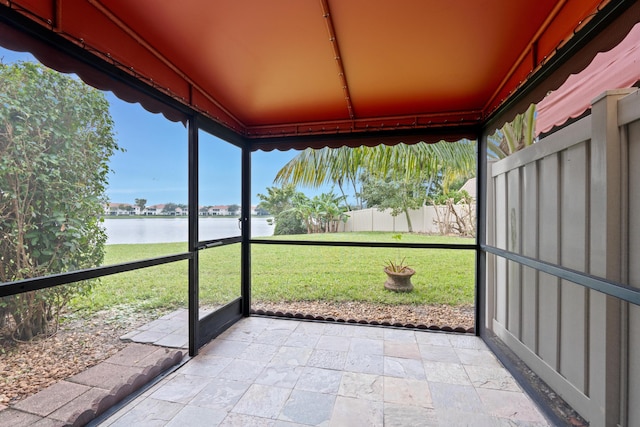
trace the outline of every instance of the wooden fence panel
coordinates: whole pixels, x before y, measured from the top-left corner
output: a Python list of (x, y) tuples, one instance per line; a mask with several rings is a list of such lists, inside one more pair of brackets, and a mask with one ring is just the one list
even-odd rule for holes
[[(584, 141), (563, 151), (561, 158), (562, 181), (561, 186), (562, 197), (560, 207), (561, 214), (560, 243), (561, 265), (579, 271), (586, 271), (587, 226), (588, 216), (587, 194), (589, 182), (588, 177), (588, 145)], [(587, 290), (579, 285), (566, 281), (561, 281), (560, 310), (561, 321), (560, 326), (560, 372), (576, 387), (582, 392), (586, 392), (587, 345), (586, 317), (587, 305)]]
[[(502, 249), (507, 249), (507, 214), (506, 197), (507, 189), (506, 176), (503, 174), (496, 176), (495, 183), (495, 246)], [(509, 282), (507, 272), (507, 261), (503, 258), (498, 257), (496, 263), (495, 314), (497, 322), (506, 327), (507, 323), (507, 313), (508, 307), (507, 303)]]
[[(488, 186), (493, 190), (488, 229), (492, 234), (486, 239), (499, 248), (578, 271), (640, 287), (640, 115), (640, 90), (612, 90), (594, 100), (592, 114), (556, 132), (533, 146), (492, 165)], [(487, 279), (487, 295), (493, 295), (489, 325), (500, 339), (548, 384), (593, 425), (614, 426), (640, 426), (640, 318), (640, 307), (623, 304), (616, 298), (503, 259), (496, 256)]]
[[(538, 177), (539, 187), (539, 246), (540, 260), (552, 263), (559, 263), (559, 211), (554, 207), (559, 205), (560, 186), (559, 171), (559, 155), (555, 153), (538, 161), (540, 172)], [(539, 283), (538, 287), (539, 327), (540, 334), (538, 338), (539, 345), (537, 354), (550, 366), (557, 370), (559, 366), (559, 333), (560, 329), (559, 316), (559, 280), (555, 277), (542, 272), (538, 274)]]
[[(538, 231), (539, 227), (538, 220), (538, 162), (532, 162), (523, 167), (522, 195), (521, 224), (522, 229), (521, 238), (522, 254), (534, 258), (538, 258)], [(522, 267), (522, 326), (521, 341), (537, 353), (538, 348), (538, 296), (537, 271), (527, 267)]]
[[(522, 193), (520, 175), (520, 168), (509, 171), (507, 175), (507, 213), (508, 215), (506, 224), (507, 228), (507, 249), (516, 253), (520, 253), (521, 235), (521, 215), (520, 198)], [(507, 329), (517, 337), (521, 339), (522, 288), (521, 275), (521, 268), (520, 264), (508, 261), (507, 321)]]

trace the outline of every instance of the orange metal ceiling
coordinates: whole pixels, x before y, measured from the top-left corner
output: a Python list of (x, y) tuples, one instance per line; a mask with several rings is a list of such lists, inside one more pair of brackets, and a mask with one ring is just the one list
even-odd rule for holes
[(373, 129), (412, 129), (464, 124), (479, 124), (506, 99), (609, 0), (543, 0), (531, 1), (491, 0), (234, 0), (0, 0), (4, 4), (46, 27), (210, 117), (243, 136), (252, 138), (336, 132), (363, 132)]

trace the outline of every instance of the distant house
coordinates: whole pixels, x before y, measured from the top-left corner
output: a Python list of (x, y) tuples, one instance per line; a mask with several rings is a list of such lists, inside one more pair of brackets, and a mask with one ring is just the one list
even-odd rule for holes
[(155, 206), (146, 206), (142, 212), (142, 215), (146, 215), (148, 216), (152, 215), (154, 216), (159, 214), (160, 211), (161, 213), (161, 208), (160, 210)]
[(228, 206), (224, 205), (217, 205), (215, 206), (210, 206), (208, 209), (209, 215), (216, 216), (224, 216), (229, 215)]
[(470, 178), (461, 188), (461, 190), (465, 190), (471, 197), (471, 198), (475, 200), (476, 198), (477, 189), (476, 184), (476, 178), (474, 177), (475, 178)]
[(156, 215), (169, 214), (168, 212), (166, 213), (164, 212), (165, 204), (157, 204), (151, 206), (145, 207), (144, 212), (143, 210), (143, 215)]
[(134, 208), (131, 204), (121, 203), (109, 203), (104, 205), (104, 212), (106, 216), (112, 216), (131, 215), (136, 212), (137, 207)]
[(211, 216), (210, 207), (205, 206), (202, 206), (200, 207), (199, 208), (199, 215), (202, 216)]

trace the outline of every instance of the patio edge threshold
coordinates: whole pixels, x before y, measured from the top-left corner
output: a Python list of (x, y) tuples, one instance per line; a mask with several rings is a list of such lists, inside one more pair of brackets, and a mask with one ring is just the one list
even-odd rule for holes
[(249, 314), (253, 315), (304, 320), (328, 322), (354, 324), (374, 326), (380, 326), (400, 328), (437, 331), (441, 332), (458, 333), (471, 334), (475, 335), (475, 327), (467, 328), (459, 326), (457, 327), (419, 324), (415, 325), (410, 323), (406, 324), (395, 322), (396, 323), (364, 320), (348, 319), (330, 317), (308, 314), (266, 310), (258, 309), (259, 310), (251, 309)]

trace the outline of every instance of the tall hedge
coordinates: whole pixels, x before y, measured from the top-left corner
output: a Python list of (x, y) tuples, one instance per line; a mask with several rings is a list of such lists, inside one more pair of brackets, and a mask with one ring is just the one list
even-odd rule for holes
[[(33, 63), (0, 64), (0, 282), (7, 282), (93, 267), (102, 264), (106, 234), (100, 224), (109, 169), (108, 159), (118, 149), (107, 100), (101, 92), (84, 84), (75, 77), (55, 72)], [(91, 285), (89, 281), (6, 297), (0, 300), (0, 323), (11, 327), (14, 337), (23, 340), (31, 339), (35, 335), (46, 332), (51, 321), (74, 294), (87, 291)]]

